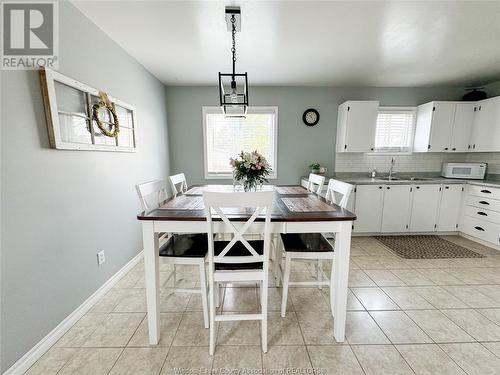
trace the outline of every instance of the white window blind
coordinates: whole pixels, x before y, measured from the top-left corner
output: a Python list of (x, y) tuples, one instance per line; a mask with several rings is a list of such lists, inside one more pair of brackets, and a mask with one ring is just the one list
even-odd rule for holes
[(266, 157), (272, 168), (271, 178), (276, 178), (277, 131), (277, 107), (250, 107), (245, 118), (226, 117), (221, 111), (220, 107), (204, 107), (203, 113), (204, 117), (205, 167), (205, 178), (232, 178), (232, 170), (229, 164), (230, 157), (235, 158), (242, 151), (257, 151)]
[(411, 152), (412, 148), (414, 123), (415, 121), (415, 112), (412, 108), (411, 110), (391, 109), (381, 109), (378, 113), (375, 138), (375, 152)]

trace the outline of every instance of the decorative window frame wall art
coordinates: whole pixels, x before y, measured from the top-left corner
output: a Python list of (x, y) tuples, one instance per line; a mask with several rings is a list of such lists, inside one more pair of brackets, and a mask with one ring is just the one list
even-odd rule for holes
[[(70, 150), (86, 150), (132, 152), (136, 152), (136, 124), (135, 107), (111, 96), (104, 95), (101, 91), (54, 71), (46, 69), (40, 71), (40, 75), (50, 146), (55, 149)], [(107, 135), (100, 129), (94, 117), (93, 106), (104, 100), (110, 99), (108, 103), (115, 107), (119, 125), (119, 131), (116, 137)], [(102, 105), (98, 110), (101, 123), (111, 134), (114, 130), (113, 114)]]

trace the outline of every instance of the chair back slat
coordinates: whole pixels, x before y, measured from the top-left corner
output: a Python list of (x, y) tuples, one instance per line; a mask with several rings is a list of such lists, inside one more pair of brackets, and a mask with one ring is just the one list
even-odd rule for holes
[[(203, 196), (207, 219), (208, 226), (209, 250), (208, 255), (210, 264), (219, 263), (244, 263), (267, 262), (269, 255), (269, 250), (270, 234), (269, 230), (272, 207), (275, 192), (269, 191), (267, 192), (244, 192), (228, 193), (204, 192)], [(260, 255), (244, 236), (251, 228), (256, 219), (263, 214), (265, 215), (264, 232), (264, 254)], [(233, 237), (218, 255), (214, 255), (214, 215), (218, 216), (224, 224), (217, 229), (217, 233), (231, 233)], [(241, 220), (235, 222), (224, 212), (223, 208), (243, 208), (254, 211), (247, 220), (242, 224)], [(231, 249), (239, 241), (248, 251), (248, 256), (233, 256), (227, 255)]]
[(187, 185), (186, 178), (184, 173), (180, 173), (175, 175), (169, 176), (169, 178), (173, 195), (175, 195), (179, 193), (180, 192), (185, 193), (187, 190)]
[(316, 174), (310, 173), (308, 180), (307, 189), (308, 191), (313, 192), (320, 194), (323, 187), (325, 181), (325, 177)]
[(138, 194), (141, 204), (143, 210), (148, 210), (159, 207), (160, 204), (168, 198), (167, 186), (164, 180), (155, 180), (136, 185), (136, 190)]
[(348, 203), (349, 198), (354, 186), (345, 182), (333, 179), (330, 179), (328, 185), (326, 196), (325, 195), (326, 200), (330, 201), (338, 205), (343, 208), (346, 208)]

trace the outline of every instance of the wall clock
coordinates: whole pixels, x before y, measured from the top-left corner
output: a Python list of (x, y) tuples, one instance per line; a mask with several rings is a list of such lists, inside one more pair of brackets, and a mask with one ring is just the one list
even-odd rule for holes
[(313, 126), (317, 124), (319, 122), (320, 116), (318, 111), (312, 108), (308, 108), (303, 114), (302, 118), (305, 125), (309, 126)]

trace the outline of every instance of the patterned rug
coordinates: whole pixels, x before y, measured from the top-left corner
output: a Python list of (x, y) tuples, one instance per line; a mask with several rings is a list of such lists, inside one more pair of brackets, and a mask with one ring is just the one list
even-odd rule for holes
[(429, 259), (452, 258), (483, 258), (485, 256), (446, 240), (436, 235), (414, 235), (410, 236), (375, 236), (373, 237), (398, 254), (400, 257), (410, 259)]

